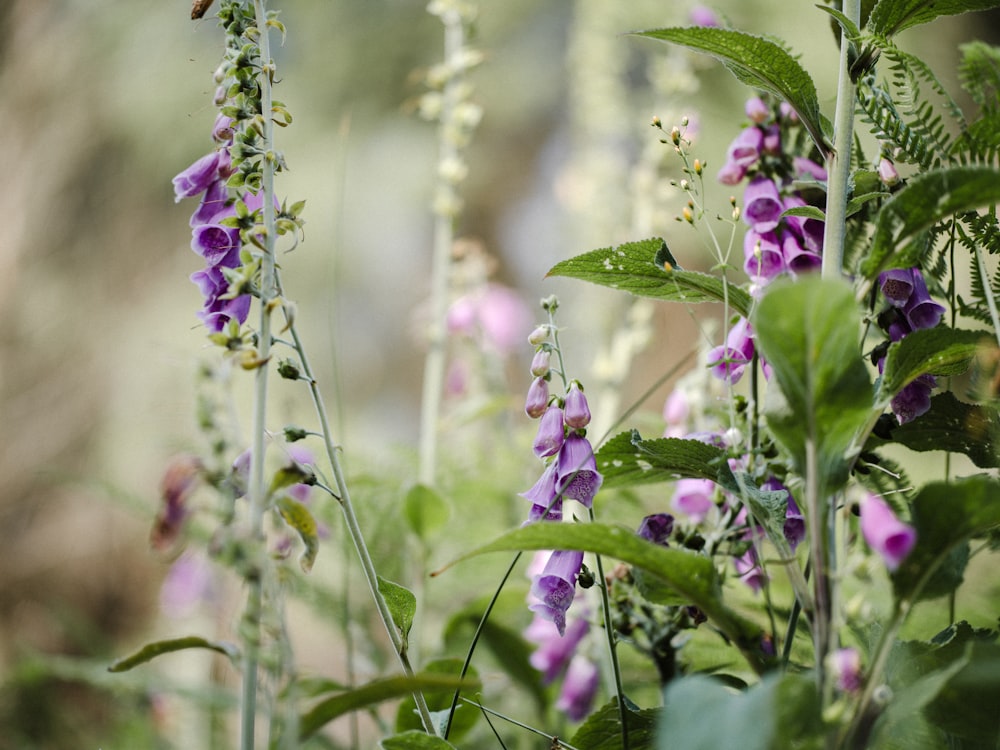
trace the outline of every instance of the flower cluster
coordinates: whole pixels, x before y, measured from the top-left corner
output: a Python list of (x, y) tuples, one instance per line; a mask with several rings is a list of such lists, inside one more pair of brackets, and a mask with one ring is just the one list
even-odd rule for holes
[[(877, 317), (879, 326), (887, 333), (890, 342), (899, 341), (913, 331), (937, 326), (943, 316), (944, 308), (930, 297), (924, 278), (919, 268), (885, 270), (879, 277), (879, 285), (888, 306)], [(931, 375), (925, 374), (918, 377), (899, 392), (892, 400), (890, 406), (900, 424), (911, 421), (929, 410), (932, 389), (936, 386), (936, 379)], [(885, 347), (877, 347), (872, 356), (881, 373), (885, 360)]]

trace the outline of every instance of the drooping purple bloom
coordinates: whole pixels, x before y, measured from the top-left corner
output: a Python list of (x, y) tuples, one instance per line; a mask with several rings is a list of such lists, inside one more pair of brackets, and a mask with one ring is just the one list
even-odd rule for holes
[(829, 655), (827, 665), (834, 678), (837, 689), (851, 693), (857, 692), (862, 686), (861, 660), (859, 652), (853, 648), (843, 648), (832, 651)]
[(745, 102), (745, 114), (750, 121), (758, 125), (762, 124), (770, 118), (771, 112), (767, 104), (759, 97), (752, 97)]
[(577, 551), (556, 550), (551, 554), (541, 574), (534, 579), (530, 592), (538, 601), (528, 608), (556, 624), (560, 637), (566, 633), (566, 613), (572, 603), (575, 596), (576, 580), (582, 566), (583, 552)]
[(806, 536), (806, 527), (803, 515), (790, 491), (776, 478), (772, 477), (762, 482), (761, 489), (769, 491), (784, 490), (787, 494), (787, 505), (783, 530), (785, 538), (793, 552)]
[(880, 273), (878, 278), (881, 290), (885, 298), (892, 306), (902, 308), (910, 298), (914, 290), (913, 269), (896, 268)]
[(914, 528), (900, 521), (890, 507), (880, 496), (869, 494), (860, 503), (860, 525), (862, 533), (869, 547), (881, 557), (889, 571), (895, 571), (911, 551), (916, 542), (916, 533)]
[(923, 276), (918, 268), (913, 268), (912, 272), (913, 278), (913, 291), (903, 308), (908, 321), (914, 330), (937, 327), (944, 313), (944, 307), (934, 301), (930, 296)]
[(715, 377), (735, 384), (740, 380), (747, 365), (751, 362), (755, 350), (753, 340), (748, 321), (742, 317), (731, 328), (727, 337), (725, 345), (713, 348), (708, 354), (707, 363)]
[(217, 224), (203, 224), (195, 227), (192, 233), (191, 248), (205, 259), (209, 266), (222, 265), (226, 267), (235, 267), (238, 263), (239, 251), (241, 247), (239, 230), (234, 227), (228, 227)]
[(530, 665), (542, 673), (542, 684), (550, 684), (562, 673), (569, 663), (577, 647), (589, 630), (589, 623), (584, 617), (577, 617), (568, 624), (564, 635), (560, 635), (556, 626), (553, 622), (536, 613), (531, 623), (523, 634), (526, 640), (538, 645), (529, 658)]
[(575, 382), (571, 384), (570, 389), (565, 398), (564, 411), (564, 416), (565, 424), (569, 427), (577, 429), (585, 428), (591, 422), (591, 414), (586, 397), (579, 385)]
[(520, 495), (531, 502), (532, 506), (529, 512), (528, 521), (547, 520), (558, 521), (562, 519), (562, 501), (557, 489), (557, 483), (556, 462), (551, 462), (533, 486), (533, 487)]
[(677, 511), (686, 515), (695, 524), (700, 523), (707, 515), (715, 505), (715, 485), (711, 480), (695, 478), (684, 478), (677, 481), (671, 505)]
[(549, 373), (550, 369), (551, 350), (546, 348), (539, 348), (534, 355), (530, 367), (530, 371), (533, 376), (539, 377), (543, 377)]
[(763, 143), (764, 134), (759, 127), (751, 126), (741, 131), (730, 145), (727, 154), (727, 159), (720, 171), (718, 177), (719, 181), (725, 184), (736, 185), (743, 179), (750, 167), (759, 160)]
[(219, 160), (219, 151), (214, 151), (200, 158), (172, 179), (175, 193), (175, 202), (179, 202), (182, 198), (192, 197), (206, 191), (211, 183), (217, 179)]
[[(798, 239), (803, 250), (816, 254), (817, 256), (821, 255), (824, 238), (825, 226), (823, 221), (815, 218), (790, 215), (783, 218), (783, 222)], [(784, 198), (783, 206), (785, 210), (798, 207), (803, 207), (808, 204), (799, 196), (794, 193)]]
[(556, 703), (556, 708), (564, 712), (571, 721), (582, 721), (591, 711), (599, 684), (599, 672), (597, 666), (582, 654), (576, 654), (571, 660), (564, 679), (561, 691)]
[(936, 380), (933, 375), (923, 374), (908, 384), (895, 395), (890, 402), (890, 406), (900, 425), (909, 422), (929, 411), (931, 404), (931, 393), (936, 384)]
[(781, 151), (781, 131), (779, 123), (773, 123), (765, 127), (764, 131), (764, 135), (762, 143), (762, 152), (768, 154), (778, 156)]
[(809, 177), (814, 179), (819, 182), (825, 182), (828, 177), (826, 169), (812, 160), (799, 156), (793, 157), (793, 168), (794, 176), (798, 178), (805, 177)]
[(542, 416), (548, 408), (549, 390), (547, 381), (544, 377), (540, 376), (535, 378), (529, 388), (525, 404), (525, 412), (529, 417), (534, 419)]
[(764, 573), (760, 565), (754, 548), (750, 547), (743, 555), (733, 558), (735, 569), (740, 579), (756, 593), (760, 590), (767, 581), (767, 577)]
[(556, 462), (558, 476), (557, 487), (562, 496), (576, 500), (588, 508), (592, 507), (593, 499), (603, 483), (603, 478), (597, 469), (593, 449), (588, 439), (571, 430), (560, 449)]
[(562, 448), (565, 439), (564, 414), (563, 409), (553, 405), (548, 408), (541, 417), (533, 446), (534, 452), (537, 457), (542, 458), (554, 455)]
[(661, 546), (668, 546), (668, 540), (673, 530), (674, 522), (674, 516), (664, 513), (658, 513), (644, 517), (637, 531), (638, 536)]
[(783, 205), (777, 186), (774, 181), (762, 175), (757, 175), (747, 186), (744, 193), (744, 204), (743, 219), (757, 232), (761, 234), (769, 232), (777, 227), (783, 209)]
[(785, 232), (782, 239), (782, 252), (785, 265), (793, 276), (815, 270), (821, 266), (822, 262), (821, 256), (814, 252), (804, 249), (795, 234), (791, 232)]
[(213, 222), (214, 218), (227, 211), (228, 191), (223, 180), (219, 179), (211, 183), (204, 194), (198, 207), (192, 215), (190, 221), (192, 227)]
[(160, 609), (169, 617), (181, 619), (193, 615), (200, 603), (213, 601), (214, 580), (210, 561), (201, 554), (186, 552), (179, 557), (170, 568), (161, 585), (159, 596)]
[(749, 277), (759, 283), (765, 283), (773, 279), (784, 271), (784, 256), (775, 234), (771, 232), (761, 234), (752, 229), (744, 235), (744, 269)]

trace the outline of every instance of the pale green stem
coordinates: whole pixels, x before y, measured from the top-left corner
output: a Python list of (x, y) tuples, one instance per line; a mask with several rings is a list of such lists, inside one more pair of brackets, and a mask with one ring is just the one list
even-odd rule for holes
[(825, 660), (829, 647), (830, 600), (828, 559), (829, 527), (827, 522), (828, 504), (820, 492), (818, 481), (818, 466), (815, 443), (809, 438), (806, 447), (806, 472), (805, 501), (807, 509), (810, 563), (813, 571), (814, 592), (813, 596), (814, 610), (811, 614), (812, 632), (816, 662), (817, 684), (821, 689), (825, 683)]
[[(302, 378), (308, 385), (320, 426), (325, 448), (333, 473), (339, 500), (348, 531), (356, 550), (371, 594), (402, 669), (407, 676), (412, 676), (413, 672), (402, 637), (394, 624), (390, 610), (378, 587), (378, 576), (353, 507), (339, 457), (339, 452), (333, 440), (327, 412), (318, 384), (314, 376), (309, 360), (294, 323), (289, 321), (289, 331), (300, 362)], [(422, 694), (416, 692), (413, 696), (426, 731), (431, 734), (437, 734), (437, 729), (431, 718), (428, 706)]]
[[(839, 83), (834, 126), (834, 150), (828, 161), (828, 177), (825, 230), (822, 263), (822, 277), (827, 278), (840, 278), (842, 272), (844, 253), (846, 210), (853, 136), (853, 122), (855, 106), (856, 87), (850, 77), (848, 54), (851, 44), (842, 32), (841, 38)], [(860, 0), (843, 0), (843, 14), (856, 24), (860, 24)]]
[(998, 344), (1000, 344), (1000, 315), (998, 311), (995, 299), (990, 291), (989, 276), (981, 250), (977, 243), (974, 247), (974, 251), (979, 272), (981, 277), (984, 281), (984, 287), (987, 291), (985, 298), (990, 312), (991, 318), (997, 338)]
[(258, 359), (262, 364), (256, 369), (254, 399), (249, 492), (251, 545), (253, 549), (250, 573), (246, 576), (249, 590), (244, 622), (246, 649), (246, 657), (243, 674), (241, 728), (241, 750), (253, 750), (255, 743), (259, 639), (262, 598), (262, 570), (257, 568), (263, 545), (263, 519), (266, 502), (264, 476), (266, 422), (270, 349), (271, 345), (271, 311), (270, 302), (274, 295), (274, 239), (276, 231), (276, 219), (273, 201), (274, 190), (273, 123), (271, 117), (271, 61), (264, 0), (253, 0), (259, 37), (261, 69), (259, 76), (261, 91), (261, 114), (263, 121), (263, 145), (265, 156), (262, 161), (263, 225), (263, 251), (260, 287), (260, 320), (258, 334)]
[[(435, 485), (436, 475), (439, 412), (442, 398), (447, 349), (447, 335), (446, 320), (448, 310), (451, 267), (451, 253), (454, 231), (450, 200), (444, 205), (435, 205), (431, 284), (431, 313), (428, 331), (428, 350), (425, 362), (422, 398), (418, 478), (423, 485), (431, 486)], [(453, 137), (455, 107), (461, 81), (457, 64), (443, 87), (439, 133), (439, 164), (453, 162), (458, 156), (458, 145)], [(458, 12), (449, 12), (442, 15), (445, 31), (445, 64), (449, 65), (456, 61), (464, 43), (464, 31), (462, 19)], [(439, 179), (438, 192), (454, 190), (442, 175)]]

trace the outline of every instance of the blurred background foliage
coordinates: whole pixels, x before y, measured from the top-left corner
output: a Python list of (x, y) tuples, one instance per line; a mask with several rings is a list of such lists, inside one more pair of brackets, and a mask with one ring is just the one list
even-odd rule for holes
[[(0, 191), (0, 416), (0, 748), (197, 747), (204, 743), (166, 698), (204, 673), (207, 661), (173, 671), (153, 667), (125, 676), (104, 675), (105, 664), (145, 640), (207, 625), (205, 621), (165, 622), (157, 597), (167, 565), (146, 544), (163, 467), (177, 451), (201, 449), (194, 415), (199, 364), (214, 359), (194, 316), (200, 296), (187, 277), (198, 265), (187, 245), (189, 205), (174, 205), (170, 178), (210, 148), (212, 80), (223, 40), (212, 18), (191, 23), (187, 0), (5, 0), (0, 3), (0, 108), (4, 179)], [(442, 58), (441, 26), (419, 0), (291, 0), (277, 4), (289, 38), (276, 53), (280, 80), (276, 93), (296, 119), (277, 135), (291, 170), (278, 179), (279, 196), (306, 201), (306, 243), (280, 261), (345, 445), (347, 465), (385, 573), (425, 591), (427, 651), (440, 650), (441, 621), (499, 578), (496, 560), (472, 564), (431, 582), (404, 579), (520, 521), (523, 509), (515, 493), (533, 483), (529, 428), (519, 417), (530, 347), (492, 367), (488, 399), (450, 404), (443, 491), (452, 509), (449, 526), (425, 548), (399, 549), (399, 499), (412, 479), (422, 352), (420, 320), (428, 283), (436, 129), (415, 115), (424, 71)], [(688, 115), (694, 147), (712, 177), (738, 127), (746, 94), (719, 66), (622, 33), (632, 29), (687, 24), (687, 7), (650, 0), (483, 0), (470, 44), (485, 53), (485, 63), (470, 75), (485, 116), (467, 156), (471, 171), (457, 232), (489, 253), (496, 280), (515, 288), (532, 310), (541, 295), (559, 294), (571, 375), (583, 378), (609, 428), (612, 418), (692, 346), (698, 329), (682, 308), (639, 307), (611, 292), (543, 276), (554, 262), (586, 250), (662, 233), (683, 265), (696, 268), (711, 263), (700, 239), (676, 218), (683, 204), (665, 180), (681, 173), (648, 124), (658, 114), (668, 129)], [(305, 592), (312, 603), (292, 620), (300, 667), (342, 680), (346, 652), (355, 650), (377, 674), (380, 651), (366, 644), (377, 630), (355, 611), (357, 643), (333, 635), (329, 614), (348, 611), (351, 579), (332, 508), (332, 537), (313, 576), (330, 587)], [(814, 77), (828, 110), (835, 90), (835, 45), (824, 18), (808, 3), (723, 0), (714, 8), (738, 28), (788, 39)], [(996, 14), (945, 20), (903, 36), (946, 80), (954, 73), (954, 42), (972, 37), (997, 42)], [(309, 411), (299, 395), (278, 395), (273, 420), (309, 423)], [(235, 622), (239, 591), (228, 591), (213, 609), (223, 631)], [(709, 210), (726, 213), (729, 193), (708, 179)], [(647, 403), (654, 432), (664, 390)], [(655, 335), (622, 340), (622, 323)], [(216, 692), (200, 692), (203, 705), (226, 705)]]

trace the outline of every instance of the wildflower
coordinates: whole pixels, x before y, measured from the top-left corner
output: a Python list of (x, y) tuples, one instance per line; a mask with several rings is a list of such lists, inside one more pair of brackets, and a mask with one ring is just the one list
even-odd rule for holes
[(551, 350), (544, 348), (539, 348), (534, 355), (530, 367), (530, 371), (533, 376), (540, 377), (546, 376), (550, 370), (550, 366)]
[(547, 380), (544, 377), (540, 376), (534, 380), (529, 388), (525, 405), (525, 411), (527, 415), (532, 418), (539, 418), (544, 414), (548, 407), (549, 392)]
[(913, 268), (912, 272), (913, 278), (913, 290), (903, 308), (907, 319), (913, 329), (933, 328), (938, 325), (944, 312), (944, 307), (934, 301), (930, 296), (922, 274), (918, 268)]
[(662, 546), (668, 546), (668, 540), (673, 530), (674, 518), (671, 514), (659, 513), (644, 517), (638, 529), (637, 534), (642, 538)]
[(544, 618), (553, 621), (561, 637), (566, 633), (566, 613), (572, 603), (575, 596), (576, 580), (582, 566), (583, 552), (557, 550), (551, 554), (541, 574), (535, 577), (530, 591), (538, 601), (528, 607)]
[[(819, 256), (822, 251), (825, 229), (824, 221), (815, 218), (790, 215), (783, 218), (784, 223), (798, 239), (803, 250), (811, 252)], [(785, 197), (783, 203), (784, 210), (807, 206), (806, 202), (798, 194), (792, 194)]]
[(744, 554), (734, 558), (734, 567), (740, 579), (757, 594), (766, 582), (767, 578), (760, 565), (754, 548), (750, 546)]
[(589, 630), (589, 623), (585, 618), (577, 617), (568, 624), (564, 635), (560, 635), (555, 624), (536, 613), (533, 620), (523, 634), (526, 640), (538, 645), (529, 658), (530, 665), (542, 673), (542, 684), (551, 684), (568, 665), (577, 647)]
[(223, 179), (217, 179), (209, 185), (202, 198), (198, 208), (191, 216), (190, 225), (194, 227), (203, 224), (212, 223), (213, 219), (226, 211), (229, 194)]
[(903, 269), (899, 268), (886, 271), (879, 274), (879, 284), (884, 297), (894, 307), (902, 308), (910, 298), (914, 290), (913, 269)]
[(814, 179), (818, 182), (825, 182), (828, 177), (826, 169), (822, 166), (807, 158), (796, 155), (793, 159), (793, 171), (796, 178), (808, 177)]
[(886, 157), (881, 157), (877, 166), (877, 172), (880, 180), (888, 187), (893, 187), (899, 183), (900, 177), (892, 161)]
[(159, 599), (161, 610), (170, 617), (182, 618), (193, 615), (199, 603), (212, 601), (214, 588), (211, 564), (203, 555), (187, 552), (174, 561), (161, 585)]
[(862, 533), (869, 547), (881, 557), (889, 571), (895, 571), (910, 552), (916, 542), (916, 532), (912, 527), (900, 521), (887, 503), (878, 495), (868, 494), (860, 503), (860, 525)]
[(692, 7), (689, 13), (689, 17), (692, 24), (696, 26), (709, 27), (718, 27), (719, 23), (718, 19), (714, 11), (707, 7), (702, 5), (697, 5)]
[(591, 414), (586, 397), (583, 392), (578, 383), (574, 381), (571, 385), (568, 393), (565, 399), (565, 409), (564, 414), (565, 424), (569, 427), (579, 429), (585, 428), (591, 422)]
[(763, 132), (757, 126), (750, 126), (741, 131), (730, 145), (727, 154), (727, 159), (718, 175), (718, 180), (724, 184), (736, 185), (744, 178), (749, 168), (759, 160), (764, 138)]
[(716, 347), (709, 351), (707, 359), (713, 375), (718, 378), (734, 384), (740, 380), (746, 367), (752, 360), (755, 350), (751, 331), (748, 321), (741, 317), (738, 321), (730, 330), (724, 346)]
[(664, 437), (683, 437), (687, 428), (687, 422), (690, 412), (690, 404), (686, 394), (680, 388), (676, 388), (668, 395), (663, 408), (663, 418), (667, 425), (664, 433)]
[(557, 479), (556, 462), (551, 462), (533, 486), (534, 487), (519, 495), (533, 503), (529, 513), (528, 521), (547, 520), (558, 521), (562, 519), (562, 499), (556, 488)]
[(784, 256), (776, 235), (772, 232), (760, 233), (751, 228), (744, 236), (744, 269), (748, 276), (759, 283), (765, 283), (779, 275), (785, 270)]
[(175, 202), (179, 202), (182, 198), (192, 197), (206, 191), (211, 183), (217, 179), (219, 160), (219, 151), (214, 151), (200, 158), (172, 179), (175, 192)]
[(223, 265), (227, 267), (234, 267), (238, 265), (241, 243), (238, 229), (217, 224), (202, 224), (195, 227), (192, 233), (191, 249), (204, 258), (209, 266)]
[(572, 430), (566, 437), (557, 457), (556, 463), (558, 476), (557, 487), (562, 496), (576, 500), (588, 508), (592, 507), (593, 499), (603, 482), (603, 478), (597, 469), (592, 447), (588, 439)]
[(571, 661), (563, 681), (562, 689), (556, 703), (556, 708), (564, 712), (571, 721), (581, 721), (590, 713), (599, 685), (599, 672), (597, 666), (590, 660), (581, 654), (576, 654)]
[(760, 125), (767, 121), (770, 117), (770, 109), (766, 103), (759, 97), (753, 97), (745, 102), (745, 112), (747, 117), (754, 123)]
[(784, 264), (790, 273), (795, 275), (812, 271), (820, 267), (822, 263), (822, 259), (820, 255), (814, 252), (804, 249), (795, 234), (787, 231), (782, 238), (782, 253)]
[(179, 537), (190, 512), (187, 503), (197, 484), (203, 468), (201, 461), (197, 457), (190, 455), (181, 455), (172, 459), (167, 468), (161, 481), (161, 494), (162, 506), (155, 520), (151, 535), (151, 543), (154, 549), (162, 551), (172, 546)]
[(550, 406), (541, 417), (533, 448), (536, 456), (542, 458), (554, 455), (559, 452), (563, 445), (565, 437), (563, 409), (556, 406)]
[(715, 506), (715, 484), (709, 479), (685, 478), (678, 480), (672, 500), (672, 507), (677, 511), (686, 515), (695, 524), (700, 523)]
[(936, 385), (936, 380), (933, 375), (923, 374), (908, 384), (894, 396), (890, 402), (890, 407), (900, 424), (910, 422), (927, 412), (931, 405), (931, 392)]
[(505, 355), (520, 345), (520, 333), (526, 325), (530, 313), (523, 302), (514, 291), (500, 284), (490, 283), (479, 293), (460, 297), (449, 308), (447, 318), (448, 332), (459, 333), (478, 339), (482, 347)]
[(832, 651), (828, 656), (826, 666), (834, 677), (836, 688), (844, 692), (857, 692), (862, 686), (861, 662), (859, 652), (853, 648), (843, 648)]
[(744, 202), (743, 219), (757, 232), (761, 234), (771, 231), (777, 227), (783, 210), (783, 206), (777, 187), (774, 181), (764, 176), (760, 175), (750, 181), (744, 192)]

